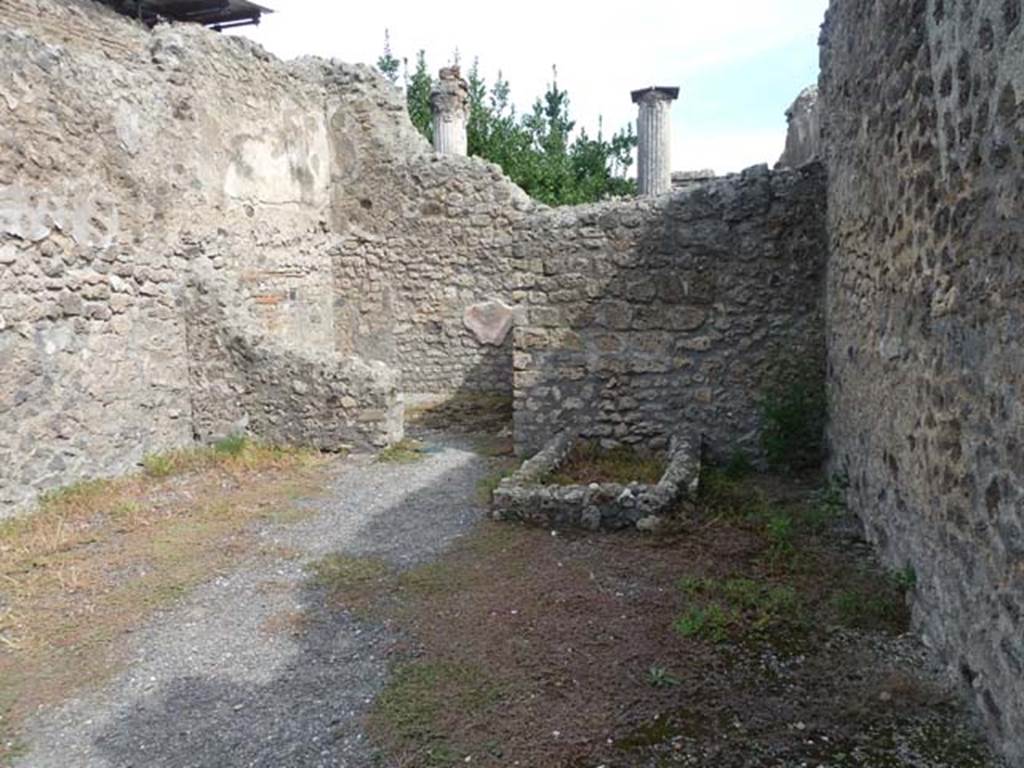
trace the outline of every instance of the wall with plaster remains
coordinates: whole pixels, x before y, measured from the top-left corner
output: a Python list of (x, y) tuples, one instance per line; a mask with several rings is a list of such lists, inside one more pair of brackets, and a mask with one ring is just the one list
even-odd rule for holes
[(383, 365), (347, 359), (335, 352), (331, 206), (340, 197), (334, 175), (340, 138), (331, 139), (332, 108), (346, 110), (345, 99), (366, 99), (351, 81), (370, 81), (368, 70), (312, 61), (281, 64), (248, 42), (189, 26), (158, 27), (153, 33), (92, 3), (21, 0), (0, 6), (0, 354), (0, 515), (9, 514), (44, 489), (134, 468), (144, 455), (243, 430), (265, 439), (306, 442), (332, 449), (349, 443), (383, 445), (401, 432), (401, 400), (396, 373)]
[(915, 616), (927, 639), (972, 694), (1012, 765), (1024, 764), (1024, 259), (1024, 5), (1020, 0), (980, 0), (968, 3), (945, 0), (833, 0), (823, 33), (821, 95), (829, 174), (830, 267), (828, 285), (828, 334), (833, 465), (850, 478), (849, 503), (863, 518), (868, 534), (894, 568), (912, 567), (917, 575)]
[(658, 198), (541, 212), (529, 219), (514, 249), (524, 273), (526, 319), (515, 330), (515, 435), (518, 450), (529, 455), (566, 426), (575, 423), (586, 436), (662, 449), (680, 425), (705, 436), (709, 449), (721, 456), (738, 449), (760, 455), (758, 399), (780, 374), (796, 365), (817, 371), (823, 364), (821, 293), (825, 262), (824, 181), (820, 166), (810, 165), (799, 171), (771, 172), (764, 166)]

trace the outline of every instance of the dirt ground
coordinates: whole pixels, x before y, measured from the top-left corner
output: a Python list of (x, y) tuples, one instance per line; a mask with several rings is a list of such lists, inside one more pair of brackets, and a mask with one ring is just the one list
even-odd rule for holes
[(381, 766), (428, 766), (467, 764), (491, 766), (700, 766), (766, 768), (773, 766), (920, 766), (958, 768), (1000, 765), (980, 738), (960, 699), (910, 632), (906, 593), (913, 590), (913, 573), (883, 573), (842, 508), (840, 489), (815, 473), (791, 478), (711, 470), (705, 474), (700, 513), (660, 535), (572, 533), (482, 522), (437, 561), (405, 571), (343, 557), (322, 563), (320, 583), (335, 604), (371, 623), (383, 622), (402, 637), (390, 681), (369, 715), (368, 731), (382, 751)]
[(24, 749), (18, 734), (26, 718), (42, 708), (60, 703), (78, 691), (103, 682), (125, 665), (124, 640), (155, 612), (174, 603), (196, 586), (252, 555), (276, 558), (289, 554), (262, 542), (254, 535), (253, 523), (294, 521), (305, 515), (293, 502), (318, 486), (325, 459), (309, 452), (272, 449), (229, 440), (217, 449), (179, 452), (150, 457), (145, 470), (129, 477), (81, 483), (45, 496), (34, 515), (0, 523), (0, 765), (5, 765)]
[[(709, 766), (720, 768), (826, 767), (998, 768), (961, 701), (910, 631), (906, 595), (914, 589), (914, 573), (881, 571), (842, 508), (840, 487), (817, 475), (773, 476), (711, 468), (704, 474), (699, 512), (656, 534), (551, 531), (488, 521), (484, 500), (497, 479), (514, 466), (505, 404), (473, 398), (413, 413), (410, 442), (400, 455), (322, 461), (310, 455), (240, 447), (237, 454), (163, 457), (139, 476), (71, 489), (47, 499), (38, 515), (0, 529), (0, 724), (6, 756), (20, 766), (401, 766), (534, 766), (542, 768)], [(281, 592), (266, 593), (268, 573)]]

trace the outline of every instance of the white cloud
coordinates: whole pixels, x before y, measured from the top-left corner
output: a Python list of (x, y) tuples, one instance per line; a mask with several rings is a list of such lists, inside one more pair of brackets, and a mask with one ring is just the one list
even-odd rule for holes
[[(320, 0), (264, 0), (277, 12), (264, 17), (262, 26), (241, 31), (283, 58), (312, 54), (348, 61), (374, 62), (382, 51), (384, 28), (389, 29), (395, 54), (412, 59), (419, 48), (426, 49), (432, 68), (444, 65), (457, 48), (465, 60), (478, 55), (484, 75), (492, 81), (499, 67), (510, 82), (520, 110), (530, 107), (527, 101), (542, 93), (551, 75), (551, 64), (557, 64), (560, 85), (569, 91), (574, 116), (587, 116), (587, 128), (595, 129), (597, 116), (603, 114), (605, 127), (616, 128), (636, 118), (628, 92), (649, 85), (682, 85), (683, 93), (673, 112), (677, 119), (687, 109), (686, 84), (714, 65), (750, 58), (801, 39), (812, 45), (828, 0), (724, 0), (710, 4), (706, 0), (642, 1), (603, 10), (595, 3), (524, 0), (502, 4), (463, 0), (346, 4), (325, 3)], [(690, 167), (704, 156), (719, 170), (734, 170), (759, 153), (770, 152), (760, 160), (775, 160), (781, 149), (785, 118), (780, 113), (777, 137), (742, 133), (739, 126), (721, 126), (717, 136), (687, 136), (676, 130), (673, 144), (676, 168)]]

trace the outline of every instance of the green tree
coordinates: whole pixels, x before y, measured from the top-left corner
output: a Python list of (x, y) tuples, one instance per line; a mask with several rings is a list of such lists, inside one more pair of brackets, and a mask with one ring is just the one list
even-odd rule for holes
[(377, 67), (382, 74), (393, 84), (397, 83), (399, 73), (400, 63), (398, 59), (393, 55), (390, 40), (389, 30), (385, 29), (385, 36), (384, 51), (377, 61)]
[[(569, 93), (559, 87), (556, 69), (545, 93), (537, 99), (528, 115), (518, 115), (512, 102), (510, 85), (500, 71), (495, 82), (490, 87), (481, 74), (478, 59), (474, 61), (466, 77), (469, 85), (470, 113), (467, 128), (469, 153), (498, 164), (511, 179), (535, 199), (551, 205), (575, 204), (600, 200), (611, 196), (635, 194), (635, 183), (626, 176), (632, 164), (632, 151), (637, 142), (631, 125), (605, 139), (600, 119), (597, 137), (591, 137), (585, 129), (576, 130), (576, 122), (571, 118)], [(411, 75), (406, 62), (404, 80), (408, 110), (412, 123), (429, 139), (432, 131), (431, 124), (430, 93), (433, 83), (425, 52), (417, 53), (415, 68)], [(381, 61), (392, 54), (387, 49)]]
[(433, 82), (427, 64), (425, 51), (421, 50), (417, 53), (415, 70), (410, 76), (407, 61), (405, 68), (405, 81), (407, 106), (410, 118), (413, 124), (428, 140), (432, 138), (432, 121), (430, 97)]

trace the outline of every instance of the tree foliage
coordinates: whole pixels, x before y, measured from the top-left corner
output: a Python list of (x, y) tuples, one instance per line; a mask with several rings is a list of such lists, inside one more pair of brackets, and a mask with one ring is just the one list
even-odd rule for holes
[(385, 29), (385, 38), (384, 51), (377, 61), (377, 67), (386, 78), (393, 84), (397, 84), (400, 62), (394, 56), (391, 48), (389, 31)]
[[(510, 85), (500, 71), (494, 83), (489, 85), (480, 72), (479, 61), (475, 60), (467, 75), (470, 98), (470, 114), (467, 128), (469, 153), (498, 164), (511, 179), (537, 200), (552, 205), (575, 204), (635, 193), (635, 182), (625, 177), (631, 165), (636, 138), (631, 124), (606, 139), (600, 120), (596, 137), (592, 136), (583, 128), (577, 130), (570, 113), (570, 100), (567, 91), (559, 87), (556, 69), (544, 95), (536, 99), (530, 113), (519, 115), (512, 101)], [(414, 125), (430, 140), (432, 132), (430, 96), (433, 79), (423, 50), (417, 53), (413, 70), (405, 63), (403, 77), (409, 114)], [(392, 55), (388, 38), (377, 67), (393, 82), (397, 82), (397, 61)]]

